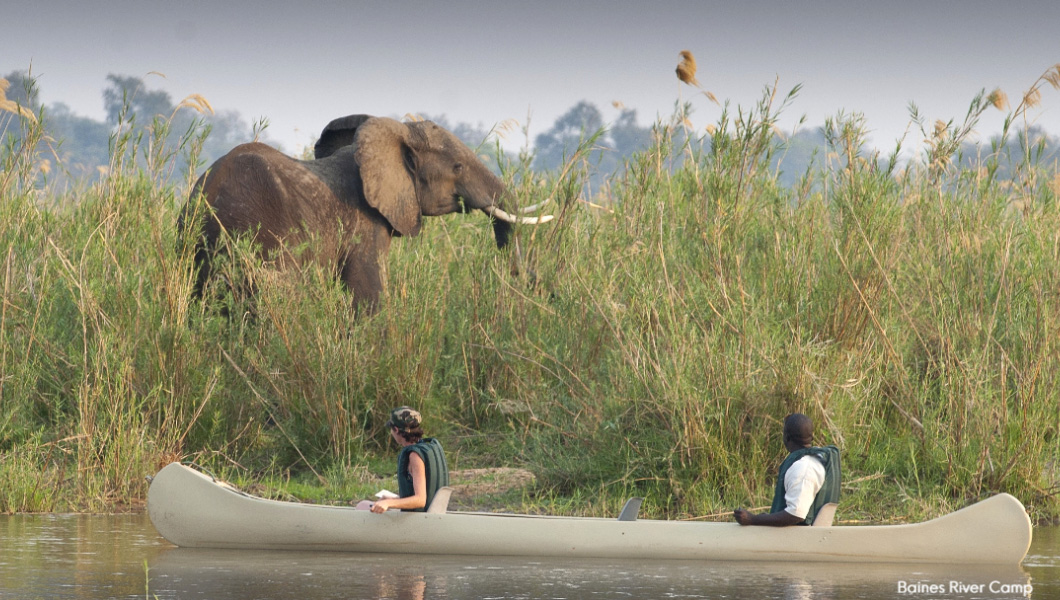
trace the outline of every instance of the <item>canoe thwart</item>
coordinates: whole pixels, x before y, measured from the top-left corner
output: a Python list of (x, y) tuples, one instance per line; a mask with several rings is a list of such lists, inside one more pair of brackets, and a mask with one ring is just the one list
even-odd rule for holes
[(822, 526), (827, 527), (831, 526), (833, 522), (838, 503), (828, 503), (823, 505), (816, 515), (812, 526), (818, 527)]
[(639, 510), (644, 499), (640, 497), (634, 497), (629, 499), (628, 499), (620, 513), (617, 521), (633, 521), (637, 520)]
[(427, 509), (426, 512), (430, 514), (443, 514), (447, 512), (448, 505), (453, 489), (453, 488), (447, 486), (437, 489), (430, 505)]

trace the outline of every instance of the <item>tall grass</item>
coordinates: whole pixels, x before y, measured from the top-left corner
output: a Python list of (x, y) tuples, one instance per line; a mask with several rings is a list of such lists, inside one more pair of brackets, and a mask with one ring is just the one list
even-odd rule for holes
[[(60, 193), (40, 184), (40, 137), (5, 149), (0, 214), (3, 302), (0, 312), (0, 511), (106, 510), (144, 498), (144, 476), (171, 459), (189, 460), (244, 478), (278, 477), (311, 482), (335, 498), (393, 468), (383, 424), (391, 406), (418, 405), (457, 467), (521, 466), (536, 472), (538, 484), (521, 509), (610, 514), (627, 495), (647, 495), (646, 513), (684, 518), (767, 504), (781, 454), (780, 421), (792, 410), (813, 416), (820, 441), (844, 449), (846, 518), (899, 519), (934, 515), (995, 491), (1013, 492), (1040, 518), (1059, 515), (1060, 351), (1060, 218), (1052, 176), (1042, 165), (1024, 164), (1018, 184), (957, 167), (956, 151), (991, 98), (977, 97), (967, 120), (934, 130), (925, 162), (882, 161), (866, 150), (863, 118), (841, 115), (829, 121), (830, 156), (792, 189), (779, 185), (772, 165), (785, 148), (775, 126), (798, 92), (780, 96), (774, 84), (753, 107), (723, 107), (705, 142), (690, 131), (686, 109), (656, 126), (654, 146), (630, 159), (597, 198), (581, 197), (592, 136), (560, 173), (533, 173), (528, 160), (503, 166), (517, 206), (555, 198), (553, 223), (515, 232), (521, 252), (497, 252), (481, 214), (431, 219), (421, 237), (396, 241), (385, 265), (386, 288), (378, 314), (356, 316), (342, 287), (319, 268), (280, 274), (261, 267), (247, 246), (237, 243), (221, 268), (255, 279), (257, 292), (201, 303), (191, 298), (190, 256), (181, 252), (175, 225), (188, 186), (170, 187), (157, 175), (182, 152), (193, 158), (201, 131), (188, 130), (179, 148), (167, 152), (148, 140), (116, 137), (113, 164), (98, 185)], [(0, 126), (38, 128), (32, 120), (10, 116)]]

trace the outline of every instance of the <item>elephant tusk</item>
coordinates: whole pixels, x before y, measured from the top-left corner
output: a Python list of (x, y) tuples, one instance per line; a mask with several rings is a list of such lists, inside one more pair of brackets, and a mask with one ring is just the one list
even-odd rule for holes
[(545, 215), (537, 217), (517, 217), (513, 216), (496, 206), (489, 206), (483, 210), (492, 216), (498, 219), (509, 223), (524, 224), (538, 224), (547, 222), (553, 219), (553, 215)]
[(540, 209), (552, 201), (552, 198), (549, 198), (540, 203), (525, 207), (521, 208), (520, 212), (524, 214), (534, 212)]

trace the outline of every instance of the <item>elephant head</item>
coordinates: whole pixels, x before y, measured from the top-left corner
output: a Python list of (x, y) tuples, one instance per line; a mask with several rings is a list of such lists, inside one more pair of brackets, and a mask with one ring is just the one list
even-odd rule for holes
[[(492, 216), (497, 247), (504, 247), (509, 239), (512, 223), (541, 223), (552, 217), (514, 217), (501, 207), (506, 186), (476, 155), (453, 134), (429, 121), (403, 123), (390, 119), (355, 115), (330, 122), (316, 146), (316, 161), (297, 161), (259, 142), (239, 146), (214, 163), (194, 187), (192, 199), (201, 194), (210, 209), (203, 219), (190, 219), (187, 206), (180, 221), (199, 223), (201, 234), (196, 260), (199, 265), (198, 291), (209, 276), (209, 256), (222, 232), (253, 234), (266, 256), (285, 255), (284, 264), (309, 259), (332, 266), (354, 295), (355, 303), (375, 307), (381, 288), (379, 261), (386, 256), (392, 235), (416, 236), (422, 228), (423, 217), (444, 215), (464, 209), (479, 209)], [(283, 251), (309, 243), (313, 248), (297, 257)]]
[[(505, 247), (513, 223), (539, 224), (552, 219), (549, 215), (533, 218), (511, 216), (500, 206), (500, 197), (504, 191), (504, 185), (478, 158), (469, 148), (454, 135), (430, 121), (405, 123), (363, 115), (351, 115), (331, 121), (324, 129), (314, 148), (315, 159), (327, 158), (345, 147), (355, 147), (369, 203), (387, 218), (396, 231), (403, 235), (415, 235), (420, 227), (401, 227), (409, 224), (398, 216), (399, 211), (409, 216), (417, 211), (410, 204), (399, 209), (391, 203), (395, 196), (390, 193), (397, 186), (407, 186), (408, 182), (400, 178), (386, 182), (386, 176), (401, 174), (395, 166), (399, 158), (395, 148), (402, 145), (402, 159), (413, 158), (408, 173), (412, 176), (420, 214), (424, 216), (436, 216), (460, 210), (451, 200), (462, 199), (465, 209), (480, 209), (495, 217), (494, 226), (498, 247)], [(522, 212), (536, 211), (541, 205), (525, 207)], [(370, 187), (377, 193), (367, 193)], [(399, 193), (397, 197), (409, 197)]]

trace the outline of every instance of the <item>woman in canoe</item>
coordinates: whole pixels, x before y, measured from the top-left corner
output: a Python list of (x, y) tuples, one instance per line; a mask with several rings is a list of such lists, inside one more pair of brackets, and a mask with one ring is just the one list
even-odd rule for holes
[(386, 424), (393, 438), (402, 448), (398, 457), (397, 474), (399, 497), (382, 499), (375, 502), (362, 501), (358, 506), (380, 514), (390, 509), (399, 509), (407, 511), (425, 511), (439, 489), (449, 484), (449, 473), (442, 445), (437, 439), (424, 437), (424, 432), (421, 427), (422, 419), (419, 412), (406, 405), (393, 410)]

